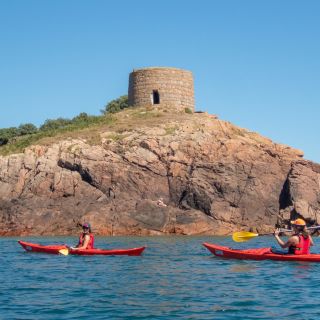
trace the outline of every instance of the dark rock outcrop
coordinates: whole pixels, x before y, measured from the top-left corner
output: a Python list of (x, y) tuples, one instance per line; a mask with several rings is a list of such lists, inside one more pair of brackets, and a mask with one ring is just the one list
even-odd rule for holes
[[(274, 143), (270, 140), (206, 114), (195, 114), (187, 117), (183, 116), (164, 121), (160, 118), (156, 126), (142, 125), (122, 132), (108, 131), (100, 132), (101, 144), (92, 147), (85, 139), (69, 139), (47, 146), (31, 146), (23, 153), (0, 158), (0, 235), (28, 235), (73, 234), (79, 222), (90, 221), (98, 234), (111, 235), (137, 234), (141, 235), (174, 233), (179, 234), (228, 234), (235, 230), (247, 229), (270, 232), (277, 224), (284, 224), (299, 214), (309, 221), (320, 221), (320, 166), (302, 159), (302, 152), (286, 146)], [(157, 203), (159, 198), (163, 199), (164, 206)]]

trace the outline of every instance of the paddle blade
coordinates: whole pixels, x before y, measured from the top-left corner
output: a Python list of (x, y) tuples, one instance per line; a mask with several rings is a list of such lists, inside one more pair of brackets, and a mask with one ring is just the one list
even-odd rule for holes
[(69, 250), (67, 249), (61, 249), (60, 248), (59, 253), (66, 256), (69, 254)]
[(233, 233), (232, 237), (233, 241), (238, 242), (244, 242), (249, 240), (253, 238), (258, 236), (258, 234), (250, 232), (242, 231), (238, 232)]

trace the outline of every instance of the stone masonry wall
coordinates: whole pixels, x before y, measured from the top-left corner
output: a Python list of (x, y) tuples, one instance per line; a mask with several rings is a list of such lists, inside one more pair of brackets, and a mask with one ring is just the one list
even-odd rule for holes
[[(129, 105), (134, 106), (157, 107), (172, 107), (178, 110), (184, 110), (184, 108), (189, 108), (194, 112), (194, 94), (193, 77), (190, 71), (175, 68), (155, 67), (150, 68), (136, 69), (130, 74), (129, 81), (129, 87), (128, 91)], [(158, 91), (160, 98), (160, 104), (153, 104), (152, 101), (153, 91)]]

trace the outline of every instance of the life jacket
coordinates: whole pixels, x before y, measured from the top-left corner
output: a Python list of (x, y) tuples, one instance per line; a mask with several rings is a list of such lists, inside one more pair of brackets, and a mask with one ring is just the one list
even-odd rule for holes
[(291, 246), (289, 249), (289, 253), (293, 254), (298, 255), (310, 254), (310, 237), (309, 235), (306, 239), (304, 236), (300, 235), (298, 235), (299, 239), (299, 243), (295, 246)]
[[(90, 239), (88, 244), (86, 248), (84, 249), (93, 249), (94, 247), (94, 235), (91, 233), (89, 233)], [(82, 233), (81, 233), (79, 237), (79, 241), (78, 246), (82, 246), (83, 242), (84, 242), (84, 238), (86, 234)]]

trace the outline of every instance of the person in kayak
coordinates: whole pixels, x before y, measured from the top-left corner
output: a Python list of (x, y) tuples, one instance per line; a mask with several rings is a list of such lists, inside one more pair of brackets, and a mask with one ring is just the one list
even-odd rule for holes
[(275, 229), (274, 235), (277, 241), (282, 248), (288, 248), (288, 253), (298, 255), (306, 254), (310, 254), (310, 246), (314, 245), (312, 238), (308, 232), (306, 227), (306, 223), (303, 219), (299, 218), (291, 222), (294, 234), (285, 242), (279, 237), (280, 229)]
[(91, 225), (88, 223), (84, 223), (82, 226), (83, 232), (80, 234), (79, 239), (78, 245), (75, 247), (71, 247), (72, 250), (89, 249), (93, 249), (94, 247), (94, 235), (92, 234)]

